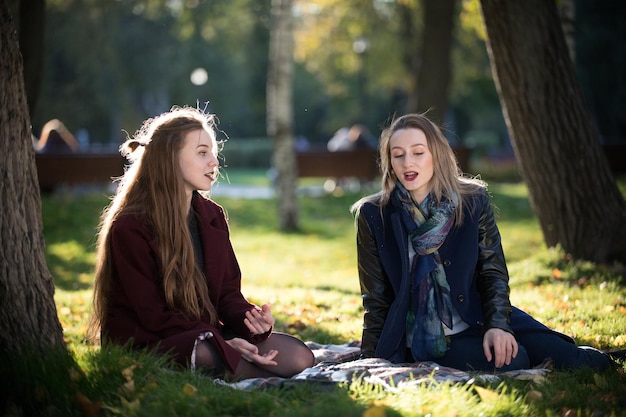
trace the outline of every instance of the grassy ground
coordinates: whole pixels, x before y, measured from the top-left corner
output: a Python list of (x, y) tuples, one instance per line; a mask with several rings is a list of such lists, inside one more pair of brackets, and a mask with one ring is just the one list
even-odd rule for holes
[[(389, 393), (363, 383), (321, 389), (312, 387), (250, 392), (234, 391), (191, 373), (168, 370), (161, 360), (145, 355), (118, 350), (104, 352), (83, 342), (89, 307), (94, 257), (93, 246), (99, 213), (108, 201), (105, 193), (90, 193), (78, 197), (62, 194), (43, 198), (44, 233), (47, 241), (47, 263), (56, 281), (56, 303), (66, 338), (81, 368), (72, 378), (83, 412), (88, 415), (213, 416), (417, 416), (434, 415), (457, 416), (519, 416), (622, 415), (626, 409), (626, 379), (623, 368), (600, 374), (584, 371), (551, 374), (547, 381), (506, 381), (496, 386), (435, 384), (408, 391)], [(339, 196), (303, 197), (299, 201), (302, 232), (287, 234), (277, 233), (276, 200), (215, 199), (227, 209), (230, 218), (231, 236), (243, 273), (243, 293), (256, 303), (271, 302), (277, 322), (277, 329), (294, 334), (304, 340), (338, 344), (359, 339), (362, 313), (357, 277), (353, 219), (348, 210), (360, 194), (348, 193)], [(529, 206), (526, 187), (518, 183), (494, 183), (490, 187), (499, 210), (498, 219), (511, 276), (512, 302), (551, 327), (571, 335), (579, 342), (604, 349), (626, 348), (626, 273), (621, 265), (604, 266), (570, 260), (562, 251), (546, 249), (536, 219)], [(255, 173), (229, 172), (230, 183), (254, 182), (263, 186), (268, 179)], [(70, 409), (66, 415), (81, 415)]]

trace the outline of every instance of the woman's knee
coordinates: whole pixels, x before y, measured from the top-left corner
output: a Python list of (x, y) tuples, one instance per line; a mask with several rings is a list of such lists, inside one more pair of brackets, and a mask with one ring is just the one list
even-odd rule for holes
[(301, 370), (314, 366), (315, 362), (315, 357), (313, 353), (309, 347), (302, 343), (297, 354), (298, 362), (298, 368), (301, 368)]
[(536, 332), (522, 335), (523, 342), (527, 347), (532, 366), (536, 366), (547, 360), (551, 361), (556, 369), (572, 369), (584, 367), (590, 367), (594, 369), (601, 370), (608, 369), (611, 365), (611, 360), (607, 355), (597, 349), (585, 346), (578, 346), (556, 334), (551, 332)]
[(224, 364), (221, 358), (210, 344), (208, 341), (201, 341), (197, 343), (195, 351), (195, 363), (196, 369), (205, 374), (208, 374), (214, 377), (223, 377), (225, 370)]
[(277, 359), (279, 364), (280, 373), (291, 374), (295, 374), (300, 372), (305, 369), (313, 366), (315, 361), (314, 354), (308, 346), (300, 340), (290, 335), (283, 333), (273, 333), (267, 341), (263, 342), (263, 350), (268, 350), (273, 349), (279, 352)]
[(561, 368), (572, 368), (589, 367), (599, 371), (603, 371), (610, 368), (613, 363), (610, 357), (602, 351), (589, 346), (576, 346), (577, 355), (573, 355), (574, 359), (568, 363), (562, 364)]

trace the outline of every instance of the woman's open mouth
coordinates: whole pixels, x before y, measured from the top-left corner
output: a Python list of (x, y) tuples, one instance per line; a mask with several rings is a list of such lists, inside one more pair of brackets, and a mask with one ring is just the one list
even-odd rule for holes
[(405, 180), (409, 181), (413, 181), (417, 178), (419, 174), (417, 172), (413, 171), (408, 171), (410, 172), (405, 172), (404, 175)]

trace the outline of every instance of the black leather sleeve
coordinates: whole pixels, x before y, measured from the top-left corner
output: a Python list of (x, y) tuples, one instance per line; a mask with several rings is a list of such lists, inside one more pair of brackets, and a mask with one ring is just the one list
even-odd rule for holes
[(364, 215), (360, 212), (357, 216), (357, 248), (358, 270), (364, 310), (364, 315), (361, 357), (374, 357), (376, 349), (391, 302), (392, 298), (391, 286), (384, 272), (380, 261), (375, 238)]
[(477, 284), (481, 297), (482, 308), (485, 320), (484, 327), (485, 331), (491, 328), (499, 328), (512, 333), (509, 317), (512, 309), (509, 296), (510, 290), (508, 282), (509, 278), (499, 232), (492, 207), (490, 197), (486, 194), (481, 194), (477, 203), (482, 206), (479, 222), (479, 255), (477, 271)]

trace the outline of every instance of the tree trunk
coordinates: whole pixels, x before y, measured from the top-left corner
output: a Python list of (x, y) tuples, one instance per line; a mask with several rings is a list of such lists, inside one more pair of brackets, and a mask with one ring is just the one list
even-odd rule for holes
[(273, 158), (274, 167), (277, 171), (277, 181), (280, 228), (285, 231), (298, 229), (298, 212), (296, 191), (297, 173), (293, 132), (292, 88), (293, 72), (293, 50), (294, 46), (293, 35), (292, 0), (272, 0), (272, 22), (270, 36), (270, 50), (267, 87), (267, 123), (268, 135), (274, 138), (275, 148)]
[(422, 3), (424, 8), (423, 17), (423, 27), (420, 64), (419, 69), (415, 74), (417, 80), (416, 101), (414, 111), (421, 112), (428, 111), (429, 118), (438, 124), (443, 124), (447, 108), (449, 87), (451, 74), (451, 53), (454, 25), (456, 0), (424, 0)]
[(20, 0), (19, 44), (23, 59), (24, 71), (23, 69), (30, 119), (34, 119), (34, 112), (39, 94), (42, 76), (44, 48), (45, 1), (45, 0)]
[(569, 57), (574, 64), (576, 63), (575, 46), (575, 0), (560, 0), (558, 3), (558, 10), (562, 29), (568, 50)]
[(45, 261), (40, 199), (28, 109), (24, 87), (22, 62), (13, 22), (6, 1), (1, 1), (0, 6), (0, 154), (0, 199), (3, 205), (0, 214), (0, 330), (0, 393), (0, 415), (41, 415), (42, 407), (48, 407), (51, 403), (67, 405), (66, 401), (72, 401), (58, 393), (69, 385), (68, 369), (73, 363), (63, 340), (63, 331), (57, 315), (54, 297), (55, 286)]
[(511, 1), (505, 0), (481, 0), (482, 11), (488, 37), (488, 49), (494, 76), (505, 118), (523, 178), (528, 186), (531, 203), (540, 223), (547, 247), (560, 246), (575, 257), (600, 262), (616, 259), (626, 261), (626, 204), (611, 172), (598, 137), (589, 120), (564, 38), (555, 2), (542, 0)]
[(396, 2), (397, 13), (400, 21), (399, 43), (402, 47), (402, 61), (407, 71), (410, 75), (408, 79), (407, 92), (407, 98), (405, 108), (401, 111), (409, 113), (417, 112), (417, 75), (419, 71), (421, 57), (420, 44), (417, 40), (418, 36), (416, 29), (415, 14), (412, 6), (405, 2)]
[(27, 348), (34, 348), (43, 352), (51, 346), (63, 344), (62, 328), (58, 319), (54, 299), (54, 283), (45, 262), (40, 199), (31, 133), (22, 72), (22, 63), (13, 24), (6, 2), (2, 2), (0, 13), (1, 38), (0, 61), (0, 86), (3, 97), (0, 109), (0, 152), (3, 156), (0, 160), (1, 179), (0, 188), (0, 199), (3, 203), (0, 225), (1, 255), (0, 280), (2, 287), (0, 306), (0, 321), (2, 328), (0, 335), (0, 346), (8, 351), (18, 352)]

